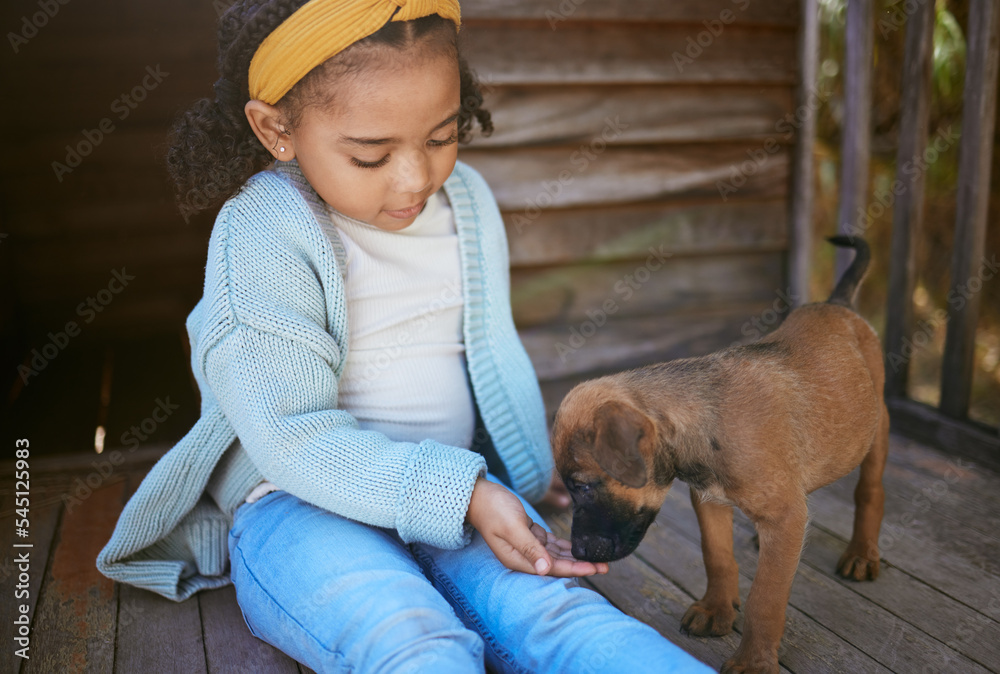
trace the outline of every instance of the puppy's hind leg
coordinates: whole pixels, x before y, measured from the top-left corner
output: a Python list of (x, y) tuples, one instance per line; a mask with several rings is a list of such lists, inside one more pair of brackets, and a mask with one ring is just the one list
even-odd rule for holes
[(690, 489), (691, 501), (697, 516), (701, 533), (701, 543), (707, 578), (707, 588), (704, 597), (690, 606), (681, 621), (681, 629), (697, 636), (722, 636), (730, 632), (740, 604), (738, 581), (738, 566), (733, 555), (733, 507), (703, 501), (696, 490)]
[(879, 426), (871, 448), (861, 465), (860, 478), (855, 490), (855, 515), (852, 539), (838, 562), (837, 571), (841, 576), (859, 581), (876, 579), (879, 572), (879, 557), (878, 540), (884, 509), (884, 492), (882, 477), (887, 458), (889, 441), (889, 416), (883, 401)]

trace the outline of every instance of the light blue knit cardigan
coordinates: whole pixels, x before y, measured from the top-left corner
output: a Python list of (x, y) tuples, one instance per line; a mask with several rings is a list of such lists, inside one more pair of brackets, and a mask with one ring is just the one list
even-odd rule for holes
[[(467, 545), (471, 532), (464, 520), (475, 479), (487, 470), (483, 454), (426, 440), (418, 444), (392, 441), (381, 433), (360, 430), (352, 415), (337, 409), (337, 392), (348, 349), (348, 315), (343, 284), (344, 250), (322, 202), (293, 160), (253, 176), (221, 209), (210, 238), (204, 295), (187, 319), (193, 371), (202, 395), (201, 418), (185, 437), (154, 466), (124, 508), (111, 538), (97, 558), (98, 569), (110, 579), (146, 588), (178, 602), (200, 590), (229, 584), (227, 536), (235, 509), (264, 477), (307, 502), (370, 525), (395, 528), (405, 542), (419, 541), (447, 549)], [(553, 469), (543, 405), (535, 373), (514, 328), (509, 299), (509, 261), (504, 228), (494, 199), (482, 176), (459, 161), (444, 187), (454, 213), (460, 247), (464, 304), (463, 329), (468, 369), (485, 446), (501, 459), (512, 487), (531, 501), (544, 494)]]

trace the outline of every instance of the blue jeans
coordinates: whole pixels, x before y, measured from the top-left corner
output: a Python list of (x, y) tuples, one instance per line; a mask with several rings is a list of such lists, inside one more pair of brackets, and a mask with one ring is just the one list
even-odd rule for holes
[[(570, 580), (525, 574), (506, 569), (477, 533), (468, 547), (449, 551), (422, 544), (404, 544), (394, 530), (367, 526), (306, 503), (287, 492), (277, 491), (237, 509), (228, 539), (233, 584), (248, 628), (256, 636), (318, 672), (351, 672), (362, 674), (381, 672), (483, 672), (484, 660), (494, 671), (551, 673), (624, 672), (698, 673), (712, 671), (644, 624), (620, 612), (598, 594)], [(543, 523), (534, 509), (521, 499), (533, 520)]]

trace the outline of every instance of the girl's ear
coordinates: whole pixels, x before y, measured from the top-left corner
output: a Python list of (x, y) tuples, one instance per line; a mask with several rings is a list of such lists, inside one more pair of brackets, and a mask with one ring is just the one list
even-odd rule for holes
[(245, 106), (245, 113), (252, 130), (264, 147), (268, 149), (275, 158), (282, 161), (288, 161), (295, 158), (294, 145), (290, 136), (281, 122), (281, 114), (276, 107), (259, 100), (249, 100)]

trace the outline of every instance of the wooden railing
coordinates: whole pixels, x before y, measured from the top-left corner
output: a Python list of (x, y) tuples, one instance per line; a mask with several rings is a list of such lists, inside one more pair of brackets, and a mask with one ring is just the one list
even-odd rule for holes
[[(914, 322), (913, 297), (916, 279), (915, 246), (923, 218), (924, 172), (912, 173), (912, 160), (927, 152), (935, 7), (934, 0), (918, 0), (905, 6), (913, 11), (907, 16), (897, 169), (897, 181), (907, 187), (897, 195), (894, 205), (886, 331), (884, 337), (887, 376), (885, 394), (894, 429), (957, 455), (968, 457), (995, 468), (1000, 466), (1000, 435), (998, 429), (970, 420), (968, 414), (972, 387), (976, 325), (979, 316), (994, 126), (996, 107), (1000, 0), (971, 0), (967, 32), (967, 50), (954, 240), (951, 270), (951, 289), (959, 291), (963, 301), (948, 301), (947, 334), (943, 356), (940, 404), (937, 408), (914, 401), (907, 394), (910, 357), (920, 330)], [(839, 226), (842, 233), (859, 235), (854, 216), (866, 199), (871, 97), (872, 30), (872, 0), (850, 0), (847, 9), (847, 53)]]

